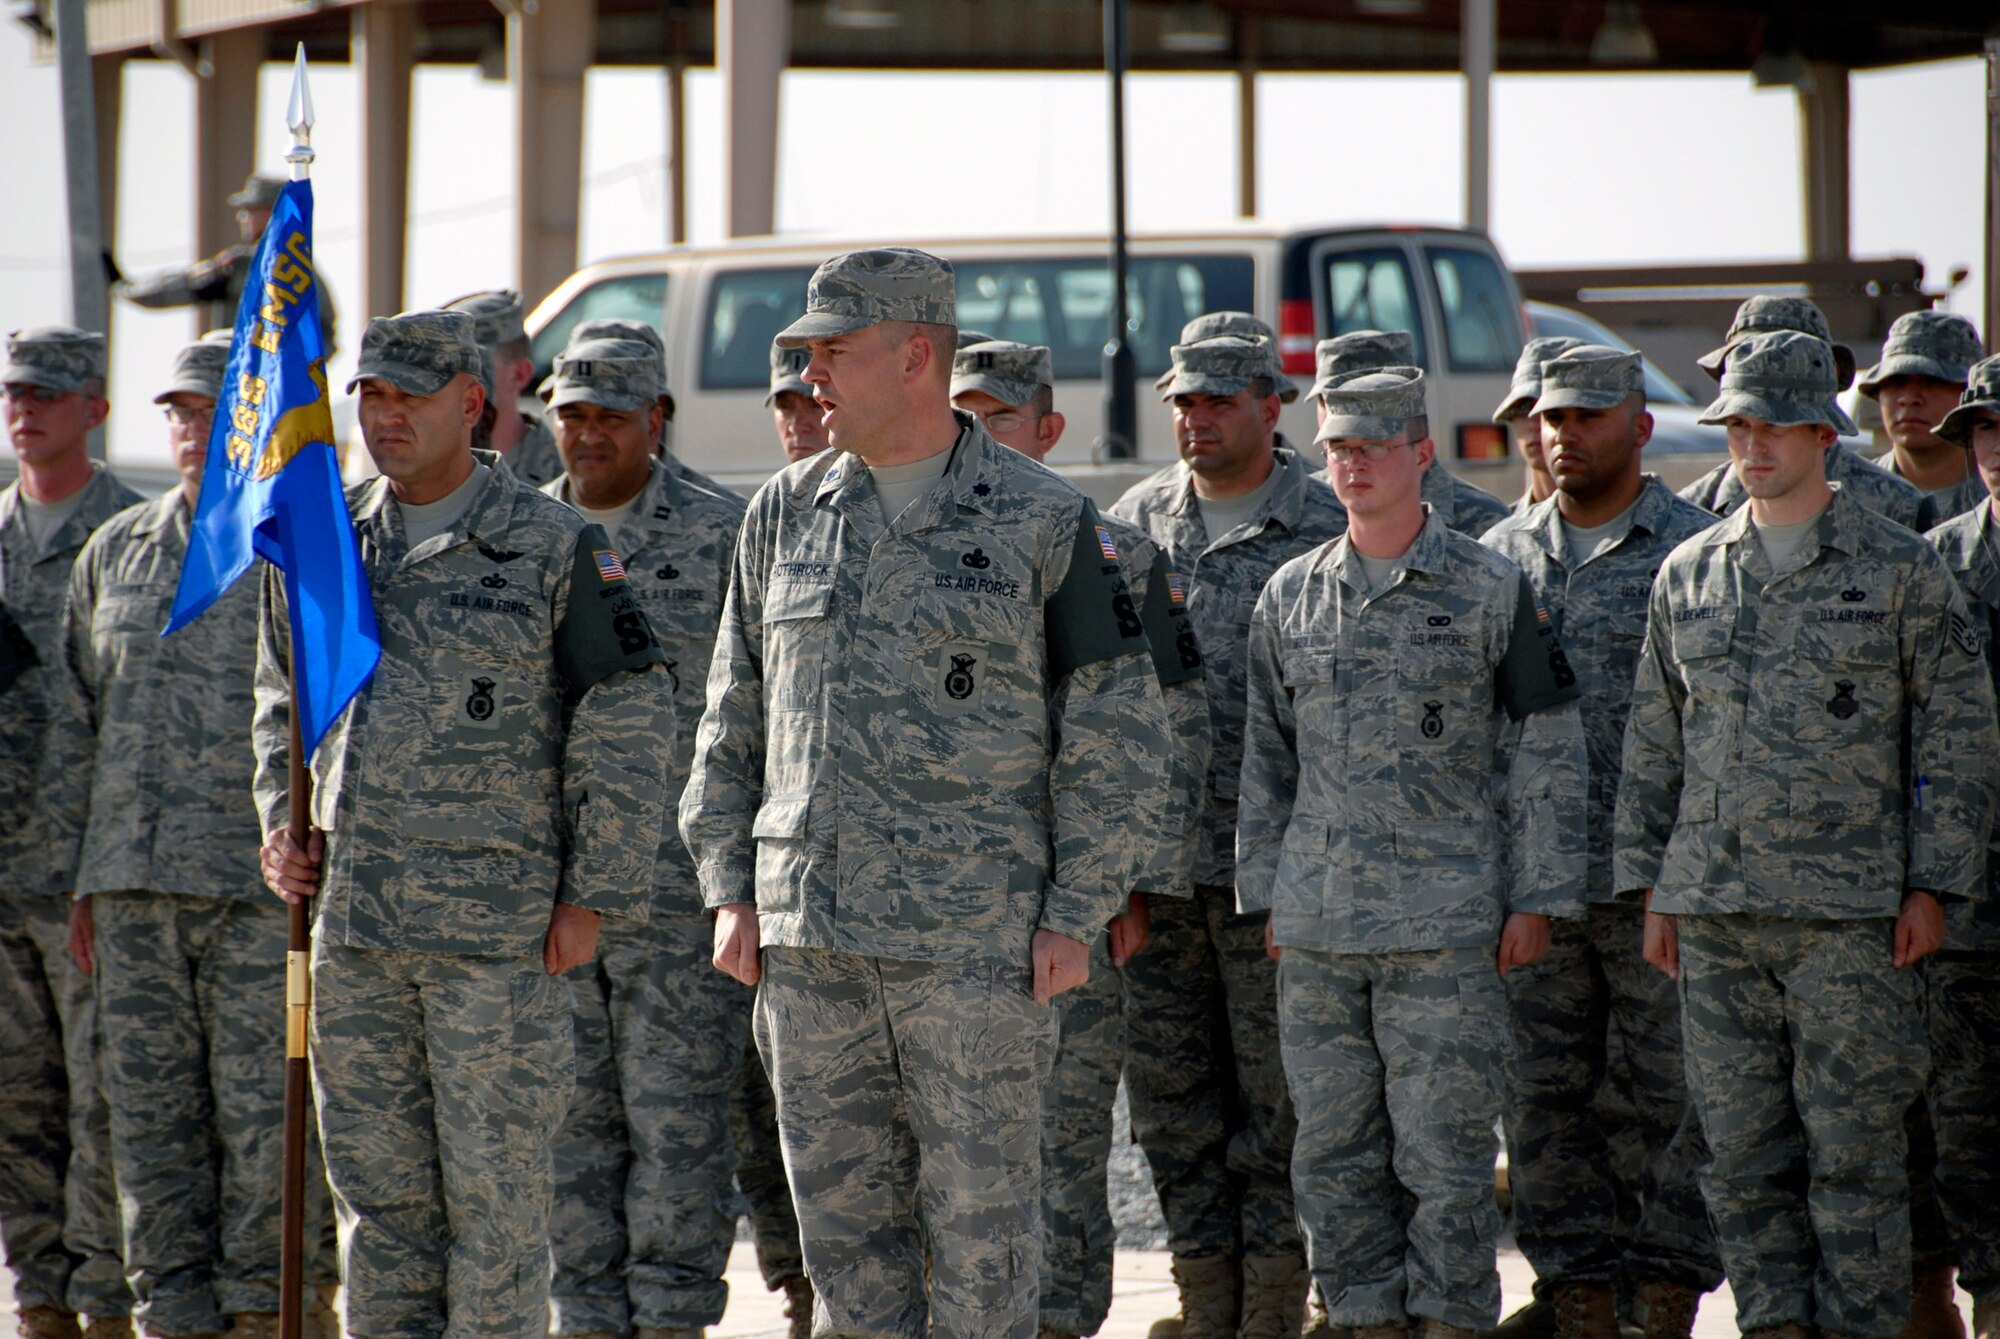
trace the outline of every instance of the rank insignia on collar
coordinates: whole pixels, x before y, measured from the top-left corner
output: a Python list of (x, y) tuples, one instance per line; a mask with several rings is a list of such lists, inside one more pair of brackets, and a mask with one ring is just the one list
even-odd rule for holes
[(984, 498), (989, 495), (992, 491), (991, 485), (983, 481), (974, 484), (971, 491), (977, 496)]

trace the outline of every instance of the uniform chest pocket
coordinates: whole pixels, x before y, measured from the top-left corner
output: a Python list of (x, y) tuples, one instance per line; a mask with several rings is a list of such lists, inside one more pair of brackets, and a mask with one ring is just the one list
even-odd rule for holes
[(1493, 708), (1493, 675), (1476, 645), (1415, 645), (1402, 647), (1398, 657), (1398, 691), (1397, 712), (1400, 742), (1406, 751), (1433, 753), (1470, 746), (1486, 737), (1485, 727)]
[(1018, 599), (941, 587), (925, 577), (916, 588), (909, 631), (911, 668), (917, 690), (934, 713), (946, 717), (962, 716), (985, 705), (990, 678), (1034, 672), (1038, 685), (1042, 666), (1033, 663), (1043, 642), (1034, 625), (1039, 612)]
[(776, 711), (815, 708), (819, 698), (834, 589), (830, 579), (821, 581), (782, 581), (771, 584), (765, 592), (762, 617), (765, 630), (764, 662), (769, 705)]
[(125, 634), (149, 632), (157, 634), (164, 626), (175, 590), (173, 583), (121, 584), (109, 587), (100, 596), (93, 623), (101, 632)]
[(1727, 617), (1700, 618), (1674, 622), (1670, 635), (1672, 654), (1690, 690), (1708, 687), (1726, 692), (1733, 676), (1735, 623), (1732, 609)]
[(1901, 661), (1891, 613), (1886, 610), (1872, 609), (1857, 605), (1807, 609), (1794, 645), (1799, 657), (1824, 669), (1851, 668), (1864, 673), (1885, 672)]
[(1336, 652), (1334, 646), (1321, 644), (1305, 644), (1284, 647), (1280, 667), (1284, 685), (1295, 692), (1331, 684), (1336, 674)]

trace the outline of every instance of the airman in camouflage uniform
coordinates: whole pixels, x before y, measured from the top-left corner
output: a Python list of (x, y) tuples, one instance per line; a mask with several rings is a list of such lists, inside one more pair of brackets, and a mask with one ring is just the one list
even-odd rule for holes
[[(1300, 398), (1299, 388), (1284, 370), (1282, 360), (1277, 351), (1277, 337), (1270, 325), (1252, 313), (1240, 311), (1216, 311), (1197, 316), (1184, 324), (1177, 342), (1185, 346), (1222, 335), (1253, 342), (1261, 341), (1268, 346), (1268, 373), (1282, 404), (1292, 404)], [(1155, 380), (1154, 388), (1164, 394), (1175, 375), (1171, 366)]]
[(94, 976), (116, 1185), (123, 1208), (123, 1260), (147, 1336), (208, 1336), (230, 1326), (234, 1339), (276, 1339), (278, 1310), (280, 1153), (284, 1095), (283, 996), (287, 914), (263, 892), (255, 858), (260, 836), (249, 797), (252, 771), (249, 733), (257, 627), (257, 590), (242, 582), (188, 629), (164, 640), (230, 344), (230, 331), (217, 331), (181, 351), (162, 394), (182, 483), (161, 497), (118, 512), (87, 540), (71, 572), (63, 642), (77, 710), (57, 722), (53, 735), (62, 781), (83, 835), (74, 876), (73, 941)]
[[(798, 462), (828, 448), (828, 443), (819, 408), (803, 375), (810, 356), (804, 348), (788, 348), (774, 340), (770, 350), (770, 381), (765, 403), (772, 410), (775, 427), (788, 462)], [(966, 332), (960, 332), (961, 348)]]
[(1225, 336), (1176, 347), (1165, 395), (1172, 403), (1181, 462), (1130, 489), (1113, 510), (1146, 532), (1191, 586), (1187, 609), (1204, 657), (1212, 745), (1191, 899), (1154, 905), (1151, 947), (1128, 968), (1127, 1082), (1134, 1129), (1160, 1195), (1187, 1339), (1236, 1332), (1250, 1310), (1261, 1328), (1294, 1324), (1308, 1280), (1293, 1204), (1289, 1156), (1296, 1126), (1279, 1056), (1275, 970), (1264, 948), (1265, 916), (1238, 912), (1234, 887), (1236, 803), (1242, 752), (1246, 637), (1255, 599), (1280, 564), (1342, 533), (1346, 516), (1330, 487), (1274, 432), (1278, 413), (1268, 346)]
[(1855, 385), (1861, 395), (1878, 402), (1883, 430), (1892, 442), (1892, 451), (1876, 462), (1890, 473), (1913, 483), (1930, 495), (1937, 520), (1945, 521), (1985, 504), (1988, 492), (1965, 452), (1936, 434), (1935, 426), (1955, 405), (1966, 385), (1970, 367), (1981, 359), (1983, 350), (1977, 331), (1965, 317), (1932, 310), (1920, 310), (1898, 317), (1887, 334), (1879, 363), (1858, 375)]
[(1376, 1339), (1419, 1325), (1427, 1339), (1467, 1339), (1496, 1320), (1499, 1298), (1492, 1171), (1505, 1008), (1500, 975), (1533, 963), (1548, 946), (1549, 916), (1579, 917), (1584, 901), (1586, 763), (1574, 675), (1525, 577), (1511, 561), (1452, 531), (1419, 498), (1430, 453), (1422, 372), (1408, 366), (1339, 377), (1321, 399), (1330, 476), (1349, 513), (1348, 533), (1281, 566), (1257, 601), (1251, 627), (1236, 874), (1241, 909), (1267, 917), (1279, 960), (1279, 1014), (1284, 1066), (1299, 1120), (1291, 1171), (1313, 1271), (1333, 1325)]
[[(1316, 406), (1337, 379), (1353, 374), (1415, 364), (1414, 337), (1407, 331), (1358, 330), (1321, 341), (1316, 345), (1316, 376), (1311, 393)], [(1475, 538), (1508, 513), (1507, 504), (1488, 492), (1457, 478), (1441, 462), (1434, 460), (1423, 476), (1422, 501), (1440, 514), (1449, 528)]]
[(322, 1145), (339, 1215), (347, 1330), (353, 1335), (432, 1339), (441, 1334), (539, 1339), (547, 1333), (551, 1148), (575, 1078), (568, 971), (594, 953), (598, 917), (644, 919), (654, 871), (675, 722), (665, 658), (604, 531), (517, 480), (499, 455), (468, 449), (484, 401), (472, 319), (461, 312), (421, 312), (370, 321), (357, 370), (362, 428), (382, 476), (348, 492), (383, 647), (379, 668), (313, 754), (312, 839), (303, 850), (286, 833), (290, 637), (281, 581), (265, 580), (253, 734), (266, 882), (284, 896), (316, 895), (310, 1039)]
[[(637, 341), (648, 345), (660, 361), (661, 370), (660, 389), (657, 399), (662, 411), (663, 419), (658, 445), (658, 453), (679, 476), (710, 492), (727, 494), (735, 491), (716, 479), (687, 465), (672, 448), (672, 437), (677, 404), (666, 379), (664, 342), (658, 330), (649, 323), (615, 318), (597, 318), (577, 324), (568, 339), (571, 344), (606, 338)], [(545, 403), (553, 389), (551, 378), (544, 382), (539, 394)]]
[(806, 314), (779, 337), (813, 350), (809, 369), (836, 448), (783, 469), (754, 496), (739, 547), (680, 821), (716, 922), (716, 965), (760, 986), (754, 1026), (773, 1089), (822, 1334), (1032, 1337), (1039, 1275), (1040, 1105), (1055, 1036), (1047, 1001), (1087, 976), (1088, 946), (1121, 907), (1158, 835), (1170, 746), (1142, 623), (1095, 507), (1055, 476), (998, 445), (947, 401), (955, 306), (951, 267), (923, 252), (894, 248), (836, 256), (813, 275)]
[[(1124, 520), (1105, 517), (1146, 628), (1173, 742), (1173, 774), (1158, 848), (1131, 895), (1128, 907), (1093, 944), (1090, 980), (1057, 998), (1058, 1034), (1053, 1074), (1042, 1101), (1043, 1263), (1040, 1291), (1041, 1339), (1065, 1339), (1097, 1333), (1110, 1309), (1115, 1238), (1108, 1193), (1113, 1107), (1125, 1056), (1124, 966), (1144, 949), (1150, 934), (1151, 896), (1189, 898), (1209, 757), (1208, 707), (1199, 651), (1186, 617), (1186, 583), (1146, 534)], [(958, 348), (951, 385), (953, 405), (977, 414), (997, 441), (1039, 462), (1060, 440), (1063, 416), (1053, 410), (1052, 356), (1046, 347), (991, 340)]]
[[(577, 1085), (555, 1152), (556, 1195), (552, 1229), (557, 1334), (688, 1338), (721, 1319), (729, 1292), (722, 1276), (735, 1228), (727, 1209), (735, 1160), (728, 1112), (749, 1031), (750, 992), (709, 966), (710, 918), (700, 903), (691, 862), (676, 832), (662, 828), (649, 913), (643, 923), (615, 923), (601, 932), (597, 957), (568, 973), (576, 998)], [(574, 339), (556, 361), (550, 405), (568, 472), (542, 490), (606, 528), (664, 652), (678, 720), (696, 720), (744, 506), (741, 498), (695, 489), (655, 457), (664, 377), (657, 352), (636, 340)], [(685, 729), (671, 741), (670, 795), (684, 783), (693, 733)]]
[[(232, 325), (243, 292), (252, 272), (255, 252), (285, 183), (284, 178), (254, 173), (225, 201), (235, 210), (240, 242), (192, 265), (162, 270), (134, 281), (116, 278), (110, 294), (154, 310), (199, 305), (203, 310), (203, 325)], [(316, 279), (320, 327), (329, 360), (336, 347), (336, 309), (324, 281)]]
[[(1974, 1334), (1987, 1339), (2000, 1327), (2000, 825), (1996, 825), (1987, 847), (1985, 897), (1975, 902), (1948, 905), (1945, 947), (1925, 962), (1925, 1020), (1933, 1060), (1928, 1087), (1929, 1111), (1936, 1138), (1935, 1191), (1956, 1257), (1958, 1284), (1974, 1298)], [(1996, 539), (1993, 503), (1989, 501), (1931, 531), (1927, 536), (1959, 583), (1975, 626), (1983, 633), (1990, 675), (2000, 687), (2000, 539)], [(1940, 437), (1967, 450), (1974, 463), (1973, 473), (1987, 488), (2000, 490), (2000, 358), (1988, 358), (1972, 366), (1960, 402), (1935, 428)]]
[(1979, 630), (1938, 555), (1920, 538), (1870, 512), (1822, 474), (1824, 452), (1848, 422), (1838, 406), (1832, 351), (1814, 336), (1781, 332), (1751, 336), (1733, 350), (1705, 420), (1727, 423), (1736, 471), (1747, 475), (1753, 504), (1675, 548), (1655, 582), (1629, 719), (1615, 825), (1615, 888), (1647, 895), (1646, 959), (1679, 978), (1689, 1090), (1711, 1153), (1700, 1179), (1744, 1334), (1895, 1336), (1909, 1319), (1911, 1255), (1903, 1116), (1920, 1090), (1926, 1059), (1918, 974), (1905, 969), (1943, 941), (1942, 900), (1979, 896), (1992, 804), (1987, 762), (2000, 746)]
[[(1836, 390), (1845, 389), (1854, 376), (1854, 356), (1844, 345), (1832, 343), (1826, 318), (1816, 304), (1805, 298), (1754, 296), (1740, 305), (1723, 345), (1696, 360), (1712, 376), (1720, 378), (1734, 352), (1755, 335), (1788, 331), (1806, 334), (1827, 343), (1835, 362)], [(1940, 520), (1935, 502), (1913, 485), (1873, 463), (1838, 440), (1827, 451), (1825, 472), (1828, 482), (1837, 483), (1859, 504), (1921, 535)], [(1731, 463), (1722, 464), (1680, 490), (1680, 496), (1724, 518), (1733, 514), (1749, 497)], [(1843, 412), (1844, 433), (1857, 431)]]
[(445, 309), (464, 311), (474, 319), (476, 337), (486, 362), (481, 374), (488, 398), (480, 432), (475, 434), (474, 447), (492, 450), (506, 459), (514, 477), (541, 489), (564, 471), (551, 431), (541, 419), (518, 408), (519, 399), (533, 376), (533, 362), (523, 323), (522, 295), (510, 288), (470, 294), (447, 303)]
[(1522, 516), (1556, 490), (1543, 453), (1539, 423), (1531, 411), (1540, 394), (1540, 366), (1585, 342), (1571, 337), (1536, 337), (1527, 341), (1517, 359), (1508, 390), (1492, 415), (1494, 424), (1508, 428), (1514, 448), (1522, 457), (1525, 475), (1523, 495), (1509, 509), (1511, 515)]
[(87, 456), (87, 432), (105, 417), (106, 342), (102, 334), (56, 325), (9, 334), (0, 374), (7, 431), (24, 477), (0, 491), (0, 598), (17, 619), (25, 657), (34, 662), (0, 698), (0, 746), (19, 791), (0, 796), (0, 1232), (26, 1339), (74, 1339), (78, 1311), (91, 1315), (95, 1339), (125, 1330), (132, 1303), (120, 1260), (107, 1108), (98, 1083), (95, 1004), (91, 983), (68, 953), (68, 886), (79, 837), (73, 804), (65, 803), (50, 723), (71, 711), (62, 664), (62, 612), (72, 563), (93, 529), (140, 498)]
[[(1686, 1339), (1700, 1293), (1719, 1283), (1720, 1269), (1696, 1178), (1702, 1147), (1685, 1091), (1678, 1002), (1671, 983), (1642, 960), (1642, 908), (1614, 897), (1611, 833), (1624, 733), (1654, 574), (1669, 551), (1716, 520), (1641, 471), (1641, 452), (1650, 433), (1640, 355), (1583, 343), (1542, 364), (1538, 397), (1527, 410), (1552, 448), (1556, 496), (1489, 529), (1482, 541), (1520, 566), (1557, 630), (1578, 680), (1589, 761), (1587, 916), (1554, 925), (1547, 957), (1507, 978), (1512, 1034), (1504, 1102), (1513, 1208), (1519, 1245), (1536, 1271), (1536, 1296), (1550, 1300), (1563, 1339), (1617, 1339), (1615, 1284), (1637, 1285), (1651, 1339)], [(1621, 1224), (1614, 1146), (1618, 1123), (1634, 1127), (1644, 1146), (1637, 1221)], [(1607, 1076), (1613, 1043), (1623, 1048), (1637, 1109), (1613, 1115), (1593, 1104)]]

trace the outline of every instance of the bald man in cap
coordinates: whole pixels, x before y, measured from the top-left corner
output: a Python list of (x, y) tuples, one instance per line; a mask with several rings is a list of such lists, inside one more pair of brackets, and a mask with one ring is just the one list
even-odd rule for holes
[(63, 663), (62, 615), (74, 559), (93, 530), (140, 498), (89, 457), (88, 435), (107, 418), (105, 336), (65, 325), (12, 331), (0, 370), (0, 405), (21, 477), (0, 492), (0, 600), (19, 622), (20, 658), (31, 664), (0, 698), (0, 746), (22, 791), (0, 796), (0, 1107), (0, 1229), (25, 1339), (76, 1339), (78, 1312), (88, 1314), (93, 1339), (122, 1339), (133, 1303), (122, 1270), (106, 1105), (98, 1081), (96, 1004), (91, 984), (67, 951), (70, 877), (79, 839), (74, 804), (65, 803), (61, 758), (50, 724), (71, 709)]

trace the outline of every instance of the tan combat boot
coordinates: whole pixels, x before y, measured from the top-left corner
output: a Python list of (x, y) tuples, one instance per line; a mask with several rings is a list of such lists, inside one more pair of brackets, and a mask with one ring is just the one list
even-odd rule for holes
[(80, 1339), (81, 1332), (76, 1315), (53, 1306), (42, 1305), (22, 1308), (18, 1316), (17, 1329), (19, 1339)]
[(1239, 1298), (1240, 1278), (1237, 1263), (1225, 1257), (1174, 1257), (1170, 1268), (1179, 1292), (1180, 1314), (1154, 1322), (1148, 1332), (1148, 1339), (1234, 1339), (1239, 1318)]
[(1956, 1303), (1953, 1268), (1949, 1263), (1916, 1265), (1912, 1272), (1911, 1309), (1910, 1319), (1902, 1339), (1967, 1339), (1964, 1321)]
[(1539, 1296), (1505, 1318), (1485, 1339), (1554, 1339), (1556, 1328), (1555, 1312), (1551, 1300)]
[(86, 1316), (81, 1332), (83, 1339), (134, 1339), (134, 1326), (129, 1315), (98, 1316)]
[(280, 1329), (280, 1319), (277, 1312), (241, 1312), (231, 1318), (231, 1326), (224, 1339), (279, 1339)]
[(1578, 1282), (1558, 1285), (1553, 1291), (1552, 1303), (1556, 1319), (1555, 1339), (1620, 1339), (1614, 1288), (1607, 1282)]
[(1316, 1285), (1309, 1288), (1307, 1308), (1301, 1331), (1301, 1339), (1354, 1339), (1354, 1331), (1343, 1327), (1337, 1327), (1332, 1324), (1320, 1289)]
[(1635, 1293), (1642, 1339), (1689, 1339), (1700, 1300), (1700, 1292), (1687, 1286), (1664, 1281), (1653, 1280), (1640, 1284)]
[(1236, 1333), (1237, 1339), (1293, 1339), (1301, 1334), (1307, 1296), (1312, 1281), (1303, 1256), (1298, 1254), (1247, 1255), (1243, 1262), (1243, 1287), (1241, 1313)]
[(784, 1312), (788, 1322), (787, 1339), (811, 1339), (815, 1293), (810, 1280), (802, 1275), (780, 1280), (778, 1287), (786, 1297)]

